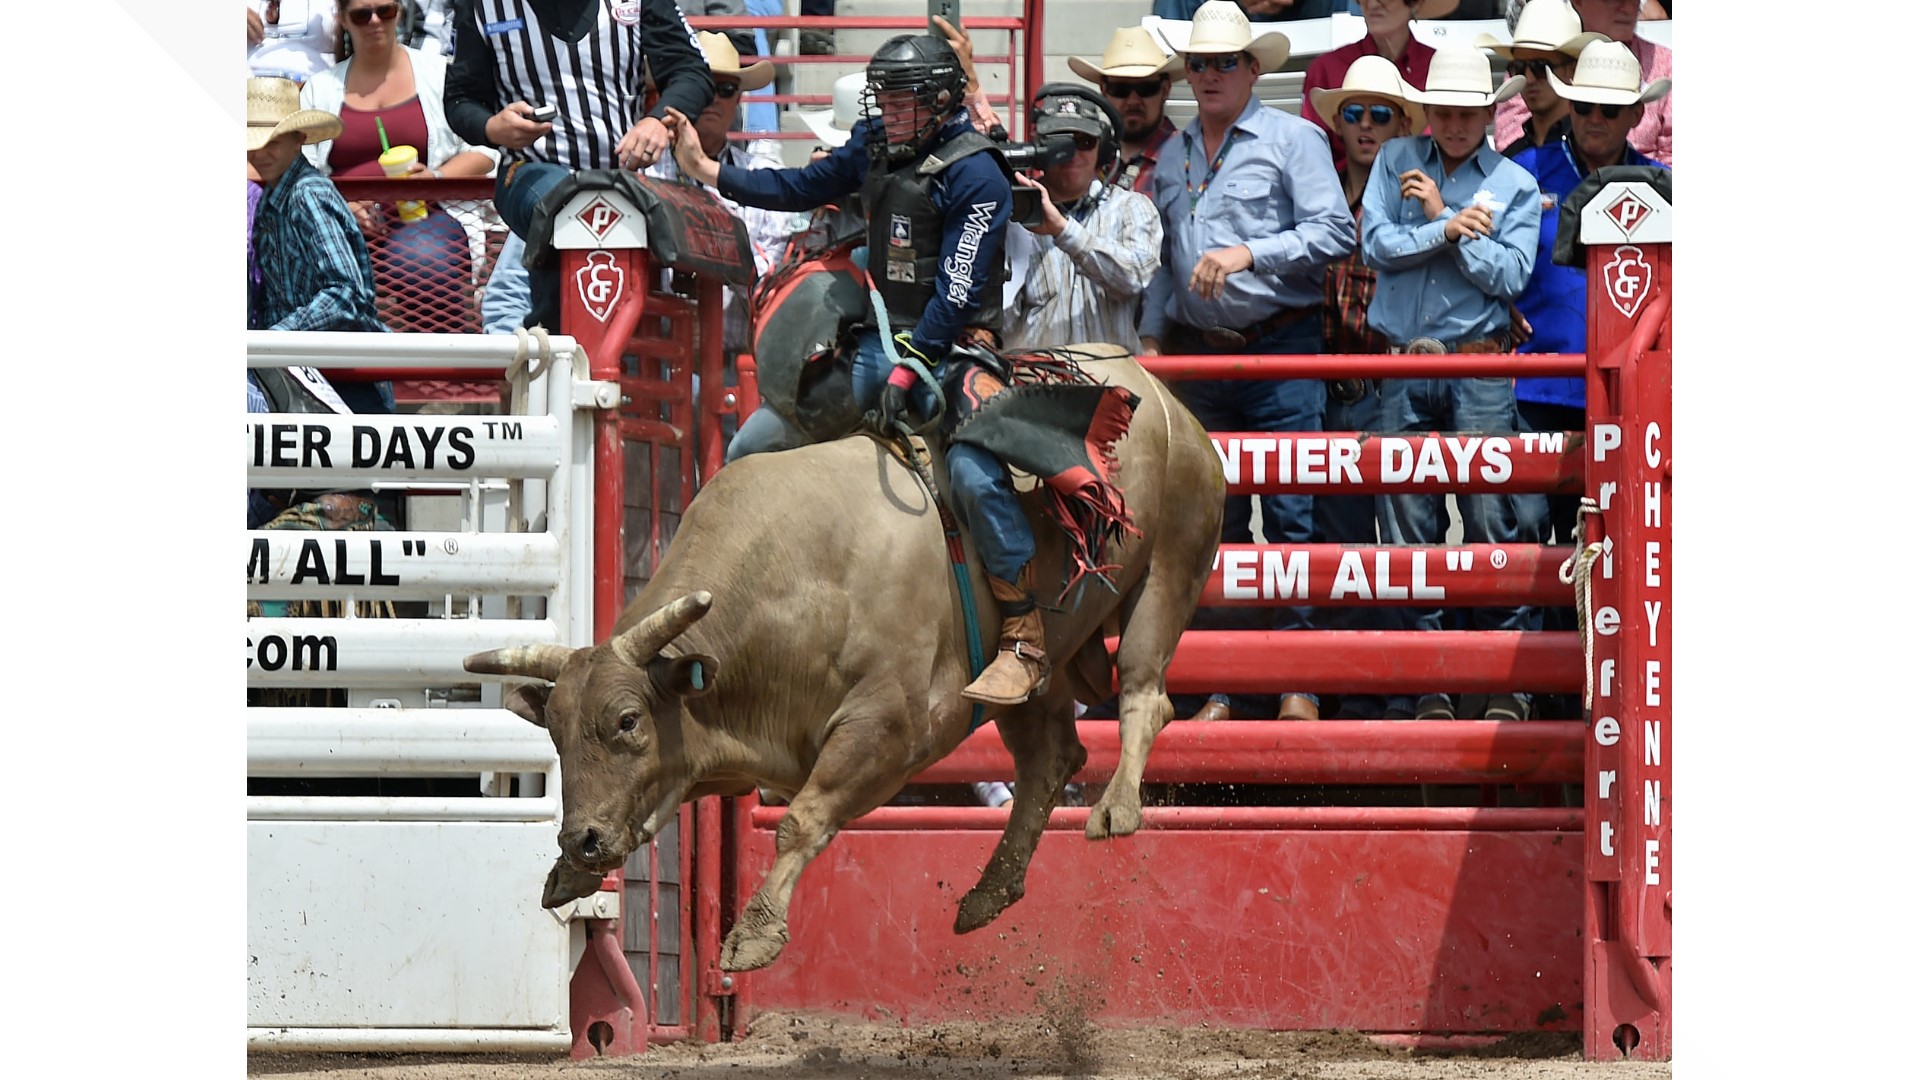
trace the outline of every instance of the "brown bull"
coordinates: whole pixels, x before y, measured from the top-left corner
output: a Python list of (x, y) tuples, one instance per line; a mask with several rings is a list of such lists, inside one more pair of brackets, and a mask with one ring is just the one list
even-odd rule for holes
[[(765, 787), (791, 802), (776, 832), (777, 859), (726, 939), (721, 966), (746, 971), (772, 963), (787, 942), (787, 909), (800, 873), (846, 822), (888, 802), (918, 771), (948, 753), (968, 735), (973, 708), (960, 694), (971, 678), (964, 616), (936, 507), (911, 469), (875, 440), (858, 437), (741, 459), (721, 470), (693, 501), (654, 577), (621, 617), (608, 643), (578, 650), (552, 646), (500, 650), (467, 658), (470, 671), (538, 679), (508, 694), (509, 707), (550, 731), (562, 768), (564, 814), (558, 859), (542, 900), (549, 907), (583, 895), (670, 822), (686, 800)], [(1159, 381), (1115, 348), (1096, 346), (1108, 358), (1084, 364), (1088, 372), (1140, 395), (1129, 433), (1117, 444), (1119, 483), (1140, 535), (1118, 538), (1109, 552), (1117, 594), (1091, 582), (1074, 609), (1046, 617), (1046, 652), (1057, 659), (1050, 687), (1024, 704), (987, 708), (1015, 762), (1016, 793), (1006, 828), (979, 881), (959, 904), (956, 933), (983, 927), (1023, 894), (1026, 870), (1052, 806), (1086, 757), (1073, 725), (1072, 702), (1105, 700), (1117, 665), (1122, 756), (1114, 779), (1089, 814), (1089, 839), (1131, 834), (1141, 823), (1139, 785), (1150, 744), (1172, 713), (1164, 672), (1199, 599), (1219, 537), (1224, 488), (1221, 465), (1204, 429)], [(1030, 494), (1025, 500), (1038, 539), (1037, 580), (1060, 580), (1061, 535)], [(986, 649), (992, 648), (994, 603), (977, 566), (970, 579)], [(1116, 656), (1108, 658), (1102, 629), (1121, 635)]]

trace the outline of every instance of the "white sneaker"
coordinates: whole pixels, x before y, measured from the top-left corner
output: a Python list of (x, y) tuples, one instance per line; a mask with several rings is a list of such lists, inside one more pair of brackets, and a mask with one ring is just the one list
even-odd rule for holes
[(997, 808), (1004, 805), (1012, 800), (1013, 794), (1008, 783), (997, 781), (972, 782), (972, 789), (982, 804), (988, 807)]

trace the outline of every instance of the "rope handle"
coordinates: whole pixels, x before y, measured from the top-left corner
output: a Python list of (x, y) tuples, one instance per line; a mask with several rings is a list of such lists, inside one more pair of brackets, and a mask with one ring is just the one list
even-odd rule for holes
[[(1590, 713), (1593, 707), (1595, 679), (1593, 633), (1591, 614), (1591, 583), (1592, 567), (1604, 550), (1601, 542), (1593, 542), (1580, 547), (1563, 562), (1558, 571), (1559, 581), (1574, 586), (1576, 615), (1581, 635), (1584, 673), (1583, 708)], [(1584, 519), (1589, 515), (1599, 517), (1600, 511), (1596, 501), (1590, 497), (1582, 497), (1575, 523), (1575, 535), (1584, 535)]]

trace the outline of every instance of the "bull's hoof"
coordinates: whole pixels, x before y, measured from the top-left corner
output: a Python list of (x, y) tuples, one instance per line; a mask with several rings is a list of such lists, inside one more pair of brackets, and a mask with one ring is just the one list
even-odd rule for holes
[(741, 923), (729, 934), (724, 944), (720, 964), (722, 970), (735, 972), (755, 970), (767, 966), (779, 957), (789, 939), (787, 931), (783, 928), (747, 933), (748, 927)]
[(594, 895), (598, 890), (604, 876), (600, 873), (578, 870), (561, 857), (556, 860), (545, 881), (541, 899), (542, 907), (548, 909), (556, 908), (573, 900)]
[(1016, 884), (1005, 888), (989, 887), (982, 884), (976, 886), (961, 900), (953, 927), (956, 934), (965, 934), (989, 924), (1024, 895), (1024, 884)]
[(1114, 792), (1110, 789), (1107, 796), (1102, 798), (1090, 811), (1085, 834), (1090, 841), (1130, 835), (1136, 832), (1142, 824), (1141, 810), (1137, 803), (1120, 803), (1110, 798)]

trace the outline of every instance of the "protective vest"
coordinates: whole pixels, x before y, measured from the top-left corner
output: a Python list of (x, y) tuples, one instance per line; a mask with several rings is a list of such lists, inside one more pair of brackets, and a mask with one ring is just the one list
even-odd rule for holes
[[(987, 152), (1011, 181), (1012, 173), (997, 145), (980, 133), (966, 130), (918, 161), (911, 169), (886, 170), (875, 162), (861, 196), (868, 215), (869, 272), (886, 307), (891, 327), (897, 334), (915, 325), (934, 296), (943, 240), (944, 218), (932, 199), (934, 179), (953, 163), (974, 153)], [(975, 268), (982, 302), (967, 316), (966, 325), (999, 331), (1001, 324), (1001, 299), (1006, 273), (1004, 249), (991, 266)]]

